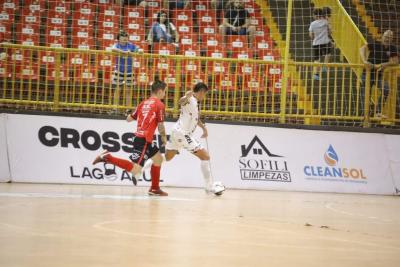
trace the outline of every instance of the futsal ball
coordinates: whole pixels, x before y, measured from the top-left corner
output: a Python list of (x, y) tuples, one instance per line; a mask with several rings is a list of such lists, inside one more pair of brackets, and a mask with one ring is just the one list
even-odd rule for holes
[(225, 186), (221, 183), (223, 182), (218, 181), (213, 183), (213, 188), (212, 186), (214, 194), (218, 196), (222, 195), (222, 194), (225, 190)]

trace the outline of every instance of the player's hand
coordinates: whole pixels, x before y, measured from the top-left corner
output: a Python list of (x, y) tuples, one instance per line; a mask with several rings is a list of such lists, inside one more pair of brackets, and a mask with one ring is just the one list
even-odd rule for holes
[(126, 116), (128, 116), (132, 114), (132, 110), (128, 109), (127, 109), (124, 114)]
[(201, 137), (202, 138), (207, 138), (208, 136), (208, 131), (206, 127), (203, 128), (203, 133)]

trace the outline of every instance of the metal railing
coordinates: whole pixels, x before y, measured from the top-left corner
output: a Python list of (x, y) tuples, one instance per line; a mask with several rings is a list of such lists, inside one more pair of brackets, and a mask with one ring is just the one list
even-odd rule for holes
[[(201, 57), (165, 56), (150, 54), (133, 54), (132, 60), (134, 83), (130, 84), (112, 80), (116, 57), (127, 57), (114, 52), (25, 46), (8, 44), (1, 44), (2, 53), (0, 59), (0, 106), (8, 108), (14, 107), (52, 111), (68, 111), (98, 113), (105, 113), (115, 110), (121, 113), (126, 109), (130, 109), (149, 96), (149, 86), (157, 77), (167, 82), (168, 86), (165, 102), (169, 115), (176, 116), (179, 112), (178, 99), (198, 81), (204, 81), (212, 89), (202, 106), (203, 114), (216, 119), (254, 120), (258, 121), (279, 122), (282, 115), (287, 123), (302, 124), (307, 118), (320, 124), (335, 125), (352, 125), (367, 126), (376, 122), (398, 127), (400, 122), (398, 87), (399, 68), (388, 68), (382, 76), (382, 82), (370, 89), (371, 73), (359, 64), (325, 64), (298, 62), (288, 62), (289, 67), (298, 71), (288, 73), (286, 94), (282, 94), (283, 62), (254, 60), (220, 59)], [(386, 89), (385, 83), (390, 90), (388, 98), (380, 97)], [(124, 71), (121, 81), (126, 81), (129, 75)], [(313, 74), (319, 73), (320, 80), (315, 80)], [(366, 74), (360, 77), (353, 70)]]

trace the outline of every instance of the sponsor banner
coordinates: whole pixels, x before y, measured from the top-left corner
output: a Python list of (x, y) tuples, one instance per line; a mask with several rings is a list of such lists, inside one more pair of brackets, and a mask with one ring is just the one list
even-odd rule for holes
[[(221, 181), (229, 188), (325, 192), (384, 194), (395, 194), (394, 177), (389, 164), (390, 160), (387, 150), (388, 142), (384, 134), (376, 134), (285, 129), (221, 124), (208, 124), (208, 142), (211, 159), (211, 168), (215, 180)], [(131, 175), (109, 164), (90, 165), (95, 156), (105, 149), (122, 158), (128, 159), (132, 150), (132, 138), (136, 123), (128, 123), (123, 120), (114, 120), (9, 114), (7, 128), (10, 164), (14, 182), (28, 182), (98, 184), (132, 185)], [(164, 164), (161, 172), (162, 186), (203, 187), (203, 182), (199, 160), (186, 151), (182, 151), (172, 161)], [(149, 186), (150, 182), (149, 171), (145, 171), (143, 176), (138, 182), (138, 186)], [(194, 134), (203, 144), (207, 148), (206, 140), (198, 138), (202, 133), (199, 128)], [(174, 123), (166, 122), (167, 134), (171, 131)], [(160, 137), (156, 134), (154, 141), (158, 145)], [(398, 178), (399, 170), (395, 169)]]
[[(18, 182), (61, 183), (92, 184), (123, 185), (132, 185), (131, 175), (110, 164), (99, 163), (93, 166), (92, 161), (101, 152), (106, 149), (118, 157), (128, 159), (132, 146), (133, 131), (136, 127), (136, 122), (128, 123), (123, 120), (111, 120), (49, 116), (22, 115), (10, 114), (7, 129), (11, 168), (13, 172), (13, 181)], [(202, 179), (198, 160), (188, 153), (182, 153), (171, 163), (166, 164), (162, 169), (161, 185), (180, 186), (202, 186)], [(138, 182), (138, 186), (148, 186), (151, 180), (148, 169)], [(168, 133), (173, 123), (166, 123)], [(159, 143), (159, 135), (154, 142)]]
[(398, 135), (386, 135), (385, 138), (386, 143), (387, 153), (389, 157), (389, 161), (390, 171), (393, 178), (393, 182), (395, 186), (395, 193), (400, 196), (400, 136)]
[(0, 182), (6, 182), (10, 181), (11, 176), (10, 175), (8, 160), (7, 142), (6, 129), (6, 118), (7, 120), (6, 114), (0, 114)]
[(215, 177), (227, 177), (223, 180), (229, 187), (255, 189), (288, 190), (301, 191), (357, 193), (384, 194), (393, 194), (393, 184), (390, 174), (384, 139), (384, 135), (342, 132), (317, 131), (228, 125), (217, 125), (215, 130), (210, 132), (211, 156), (225, 167), (215, 167)]

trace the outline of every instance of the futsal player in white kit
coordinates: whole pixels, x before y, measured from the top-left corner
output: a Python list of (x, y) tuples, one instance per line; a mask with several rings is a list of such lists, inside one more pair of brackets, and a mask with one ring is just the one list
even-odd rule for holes
[(220, 182), (213, 183), (210, 167), (210, 157), (208, 152), (199, 141), (192, 136), (198, 125), (203, 131), (201, 138), (207, 138), (208, 134), (207, 129), (204, 124), (200, 120), (200, 113), (199, 104), (205, 97), (208, 90), (208, 86), (201, 82), (194, 86), (193, 91), (189, 91), (179, 100), (179, 104), (181, 107), (181, 112), (179, 118), (171, 132), (169, 141), (167, 142), (165, 155), (166, 161), (169, 161), (183, 148), (190, 152), (201, 160), (201, 169), (205, 183), (205, 188), (206, 192), (219, 195), (226, 189)]

